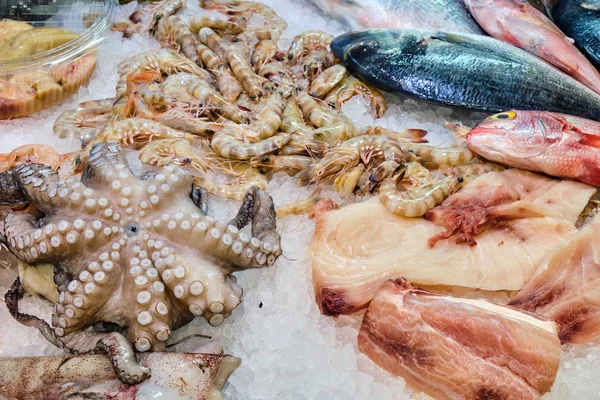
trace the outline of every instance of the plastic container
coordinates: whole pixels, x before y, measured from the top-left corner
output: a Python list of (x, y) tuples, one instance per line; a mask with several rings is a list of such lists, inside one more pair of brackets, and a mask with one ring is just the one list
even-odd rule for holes
[[(64, 43), (54, 48), (23, 57), (17, 57), (17, 51), (5, 48), (1, 54), (0, 65), (0, 120), (26, 116), (58, 104), (76, 93), (81, 86), (87, 84), (96, 66), (96, 51), (105, 39), (116, 3), (112, 0), (9, 0), (0, 2), (0, 18), (26, 22), (35, 28), (40, 28), (41, 40), (33, 41), (42, 43), (54, 34), (58, 37), (54, 43)], [(65, 29), (78, 35), (72, 39), (66, 31), (63, 37), (49, 30), (55, 28)], [(13, 47), (18, 50), (29, 46), (19, 46), (20, 42), (10, 39)], [(23, 39), (22, 43), (32, 43), (32, 40)]]

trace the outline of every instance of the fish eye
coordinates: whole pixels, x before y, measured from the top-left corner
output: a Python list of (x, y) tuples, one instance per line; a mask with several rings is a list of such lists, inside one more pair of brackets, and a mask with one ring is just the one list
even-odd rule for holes
[(516, 112), (512, 111), (508, 111), (510, 112), (499, 113), (501, 114), (496, 114), (492, 116), (492, 119), (499, 120), (511, 120), (515, 118), (516, 118)]

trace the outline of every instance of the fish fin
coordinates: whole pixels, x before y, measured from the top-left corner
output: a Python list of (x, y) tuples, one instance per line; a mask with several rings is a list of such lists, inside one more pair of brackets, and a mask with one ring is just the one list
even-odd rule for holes
[(580, 135), (582, 137), (579, 141), (581, 144), (600, 149), (600, 134), (595, 134), (583, 131), (574, 125), (570, 123), (567, 119), (559, 116), (554, 116), (554, 118), (562, 124), (562, 132), (570, 131), (574, 132)]
[(502, 27), (503, 33), (503, 41), (517, 47), (523, 47), (522, 43), (514, 36), (510, 33), (511, 31), (510, 27), (506, 24), (505, 23), (504, 21), (499, 20), (498, 19), (497, 24)]
[(578, 130), (577, 132), (581, 134), (582, 138), (580, 141), (581, 144), (593, 147), (600, 149), (600, 135), (595, 135), (587, 133), (584, 133)]

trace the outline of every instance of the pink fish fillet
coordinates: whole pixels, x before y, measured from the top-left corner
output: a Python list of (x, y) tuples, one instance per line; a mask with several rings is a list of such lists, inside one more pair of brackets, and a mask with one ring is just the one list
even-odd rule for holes
[(522, 48), (555, 66), (596, 92), (600, 94), (600, 74), (594, 67), (576, 47), (571, 40), (547, 17), (541, 12), (523, 0), (463, 0), (474, 18), (490, 36)]
[(395, 281), (387, 281), (376, 294), (363, 320), (358, 337), (358, 348), (377, 364), (393, 374), (403, 377), (409, 385), (439, 400), (462, 399), (537, 400), (552, 387), (559, 364), (561, 348), (554, 323), (543, 318), (483, 300), (463, 299), (440, 295), (415, 288), (403, 278)]

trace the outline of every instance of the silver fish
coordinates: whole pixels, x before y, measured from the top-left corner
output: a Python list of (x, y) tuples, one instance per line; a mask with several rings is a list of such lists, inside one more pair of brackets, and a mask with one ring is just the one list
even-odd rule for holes
[(478, 25), (466, 9), (462, 0), (310, 0), (325, 13), (347, 25), (353, 30), (369, 28), (425, 29), (480, 34), (484, 34)]

